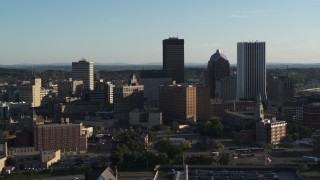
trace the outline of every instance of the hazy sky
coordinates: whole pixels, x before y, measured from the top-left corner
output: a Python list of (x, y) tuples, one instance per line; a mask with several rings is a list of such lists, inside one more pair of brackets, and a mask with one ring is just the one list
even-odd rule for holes
[(185, 62), (190, 63), (206, 63), (217, 48), (227, 56), (231, 63), (236, 63), (236, 43), (243, 41), (266, 41), (267, 62), (320, 63), (320, 0), (199, 0), (97, 0), (93, 1), (85, 0), (0, 0), (0, 64), (73, 62), (83, 57), (96, 63), (143, 63), (162, 62), (162, 40), (171, 36), (178, 36), (185, 39)]

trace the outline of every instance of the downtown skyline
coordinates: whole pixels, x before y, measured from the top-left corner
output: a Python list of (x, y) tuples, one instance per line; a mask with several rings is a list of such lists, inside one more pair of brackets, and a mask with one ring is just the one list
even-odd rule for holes
[(225, 2), (219, 1), (170, 1), (152, 2), (139, 0), (134, 2), (98, 1), (93, 2), (79, 1), (54, 1), (50, 2), (34, 1), (0, 1), (0, 20), (2, 24), (0, 31), (0, 64), (18, 64), (33, 63), (37, 64), (68, 63), (79, 60), (83, 57), (95, 63), (118, 63), (139, 64), (162, 63), (162, 40), (176, 36), (185, 40), (185, 63), (199, 63), (206, 64), (212, 54), (219, 48), (227, 56), (231, 64), (237, 64), (237, 42), (258, 41), (266, 41), (266, 63), (319, 63), (320, 51), (320, 24), (316, 22), (320, 17), (318, 10), (320, 6), (320, 1), (316, 0), (303, 1), (299, 0), (267, 1), (229, 1)]

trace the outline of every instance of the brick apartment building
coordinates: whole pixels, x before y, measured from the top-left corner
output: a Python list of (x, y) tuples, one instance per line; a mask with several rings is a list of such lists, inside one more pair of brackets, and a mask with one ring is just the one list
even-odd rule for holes
[(165, 123), (169, 123), (175, 121), (184, 121), (186, 120), (197, 121), (197, 112), (196, 107), (197, 109), (196, 94), (196, 87), (189, 85), (182, 85), (173, 83), (172, 85), (164, 85), (160, 86), (159, 100), (159, 104), (160, 110), (163, 114), (163, 118)]
[(34, 125), (34, 145), (36, 149), (36, 150), (40, 151), (47, 150), (56, 150), (60, 149), (62, 153), (67, 152), (83, 152), (87, 151), (87, 138), (83, 135), (82, 134), (82, 128), (83, 128), (82, 124), (42, 124), (38, 125)]

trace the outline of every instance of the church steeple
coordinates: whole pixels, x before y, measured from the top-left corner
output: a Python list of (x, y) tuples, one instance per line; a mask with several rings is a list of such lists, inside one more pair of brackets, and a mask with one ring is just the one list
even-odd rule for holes
[(259, 94), (257, 98), (257, 102), (255, 110), (256, 111), (255, 114), (257, 121), (260, 121), (264, 119), (264, 109), (262, 103), (262, 99), (260, 93)]

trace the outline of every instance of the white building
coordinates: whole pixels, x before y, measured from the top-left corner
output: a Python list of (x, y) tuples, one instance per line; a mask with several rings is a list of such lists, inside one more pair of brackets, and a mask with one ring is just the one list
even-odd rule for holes
[(113, 104), (113, 90), (115, 86), (115, 85), (110, 82), (107, 82), (108, 90), (108, 100), (109, 104)]
[(83, 58), (77, 62), (73, 62), (72, 65), (72, 79), (75, 80), (82, 80), (83, 82), (83, 89), (86, 90), (94, 90), (94, 69), (93, 62), (91, 62), (85, 61), (87, 60)]
[(266, 72), (265, 49), (265, 42), (259, 42), (239, 42), (237, 45), (237, 99), (250, 100), (256, 100), (256, 98), (260, 94), (264, 102), (266, 101)]
[(41, 78), (39, 77), (35, 76), (32, 78), (32, 82), (29, 84), (23, 84), (19, 86), (19, 101), (23, 101), (31, 103), (31, 106), (34, 107), (39, 107), (41, 104)]

